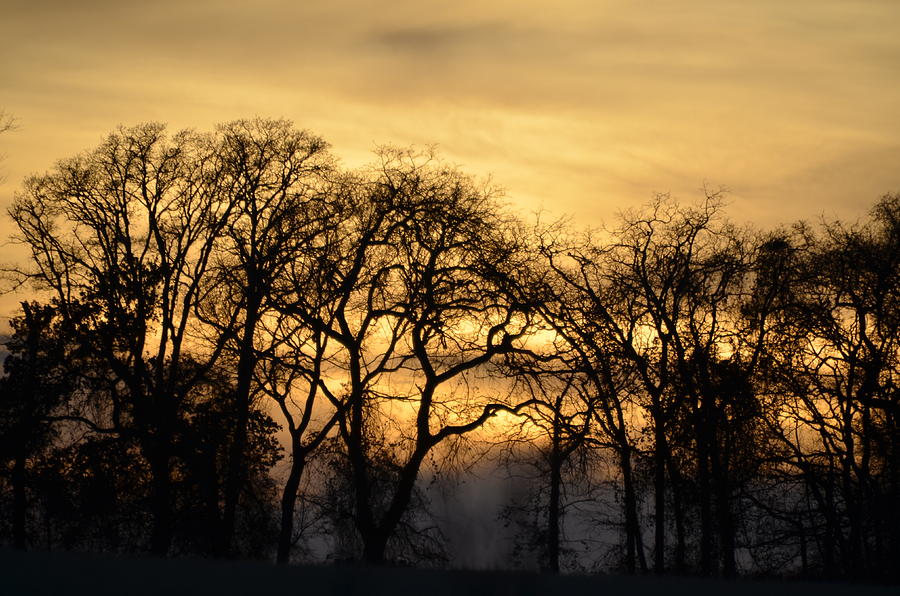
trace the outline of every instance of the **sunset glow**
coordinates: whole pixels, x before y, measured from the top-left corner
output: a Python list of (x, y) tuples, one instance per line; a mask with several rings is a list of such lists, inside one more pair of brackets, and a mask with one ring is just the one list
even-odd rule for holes
[(881, 194), (898, 189), (900, 152), (898, 4), (890, 0), (846, 1), (674, 2), (643, 3), (567, 0), (559, 3), (488, 1), (432, 5), (403, 1), (379, 5), (353, 0), (334, 2), (217, 2), (130, 4), (104, 1), (37, 3), (16, 0), (5, 3), (0, 106), (18, 119), (19, 131), (2, 139), (5, 204), (26, 174), (47, 169), (54, 161), (91, 146), (116, 126), (152, 120), (207, 130), (215, 123), (241, 117), (284, 117), (325, 137), (348, 164), (365, 162), (376, 144), (435, 144), (444, 156), (477, 174), (491, 174), (520, 209), (544, 208), (597, 224), (623, 207), (642, 204), (658, 191), (691, 198), (705, 181), (732, 189), (733, 217), (765, 223), (788, 221), (819, 212), (855, 216)]
[(353, 566), (498, 569), (558, 573), (899, 582), (900, 534), (900, 107), (900, 0), (657, 0), (461, 0), (451, 3), (275, 0), (117, 1), (7, 0), (0, 10), (0, 238), (0, 553), (35, 550)]

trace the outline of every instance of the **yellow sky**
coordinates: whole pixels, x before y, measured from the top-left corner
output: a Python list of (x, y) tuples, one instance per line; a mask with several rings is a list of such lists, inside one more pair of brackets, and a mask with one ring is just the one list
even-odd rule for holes
[[(206, 130), (221, 121), (250, 116), (284, 117), (325, 137), (348, 165), (360, 164), (377, 144), (436, 144), (441, 154), (474, 174), (492, 174), (515, 206), (573, 215), (577, 222), (599, 224), (624, 207), (641, 205), (656, 191), (694, 199), (704, 183), (731, 188), (730, 217), (764, 226), (822, 214), (857, 218), (883, 193), (900, 191), (900, 8), (898, 0), (748, 0), (612, 1), (457, 0), (453, 2), (334, 0), (197, 1), (3, 0), (0, 14), (0, 107), (18, 118), (19, 130), (0, 137), (1, 207), (5, 208), (25, 174), (47, 170), (54, 161), (95, 145), (117, 125), (153, 120)], [(5, 238), (10, 225), (4, 220), (0, 232)]]

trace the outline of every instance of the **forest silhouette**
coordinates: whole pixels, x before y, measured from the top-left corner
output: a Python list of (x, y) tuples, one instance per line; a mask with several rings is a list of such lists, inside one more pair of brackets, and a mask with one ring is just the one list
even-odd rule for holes
[[(366, 168), (343, 168), (324, 140), (283, 120), (252, 119), (225, 123), (212, 132), (168, 132), (158, 123), (118, 129), (97, 147), (26, 180), (8, 210), (28, 262), (5, 265), (7, 287), (31, 295), (14, 317), (0, 387), (0, 541), (13, 548), (272, 560), (282, 563), (329, 560), (384, 565), (453, 566), (426, 485), (444, 475), (452, 486), (486, 459), (510, 470), (537, 470), (524, 495), (503, 509), (501, 521), (517, 532), (509, 567), (649, 574), (830, 578), (897, 582), (900, 554), (900, 195), (885, 194), (863, 222), (799, 222), (763, 232), (729, 222), (724, 191), (708, 189), (692, 204), (661, 194), (643, 208), (624, 212), (607, 229), (583, 229), (568, 220), (528, 220), (504, 206), (499, 190), (447, 164), (429, 152), (383, 147)], [(574, 537), (585, 524), (613, 538), (606, 547), (577, 546)]]

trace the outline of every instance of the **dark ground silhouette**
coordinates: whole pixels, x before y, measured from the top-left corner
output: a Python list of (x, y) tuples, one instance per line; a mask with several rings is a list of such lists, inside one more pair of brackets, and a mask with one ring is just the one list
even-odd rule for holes
[(0, 554), (0, 571), (3, 577), (3, 593), (11, 596), (81, 594), (96, 596), (115, 595), (235, 595), (300, 593), (322, 595), (396, 596), (402, 594), (489, 596), (583, 596), (599, 594), (638, 596), (701, 596), (726, 593), (732, 596), (841, 596), (845, 595), (874, 596), (896, 594), (896, 588), (863, 584), (741, 580), (731, 581), (710, 579), (607, 576), (560, 576), (522, 572), (430, 570), (389, 567), (362, 567), (351, 565), (284, 567), (261, 563), (212, 560), (147, 559), (64, 553), (22, 552), (3, 550)]

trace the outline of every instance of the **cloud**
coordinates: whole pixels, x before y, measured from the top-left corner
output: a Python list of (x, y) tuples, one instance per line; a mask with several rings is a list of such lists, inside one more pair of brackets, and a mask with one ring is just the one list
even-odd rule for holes
[(512, 28), (502, 23), (482, 23), (470, 25), (445, 25), (411, 26), (392, 28), (371, 34), (368, 40), (371, 44), (393, 50), (421, 55), (421, 53), (436, 54), (459, 50), (470, 51), (474, 48), (488, 49), (507, 45), (521, 38)]
[[(12, 1), (4, 10), (5, 33), (0, 48), (10, 59), (0, 64), (0, 77), (5, 83), (0, 103), (23, 122), (13, 147), (5, 145), (9, 181), (93, 144), (117, 123), (153, 119), (208, 129), (215, 121), (257, 114), (288, 117), (329, 137), (339, 151), (363, 155), (376, 143), (436, 142), (453, 158), (480, 172), (492, 171), (511, 194), (597, 217), (615, 212), (622, 201), (643, 202), (654, 189), (690, 192), (707, 179), (746, 191), (746, 201), (775, 206), (781, 191), (816, 188), (815, 206), (848, 195), (854, 173), (890, 191), (896, 180), (884, 139), (900, 137), (900, 89), (893, 82), (900, 67), (900, 40), (893, 29), (900, 18), (900, 4), (893, 0), (660, 1), (649, 3), (612, 0), (466, 0), (428, 5), (408, 0), (377, 4), (362, 0), (291, 2), (279, 0), (127, 3), (108, 0), (37, 2)], [(846, 171), (845, 181), (828, 173)]]

